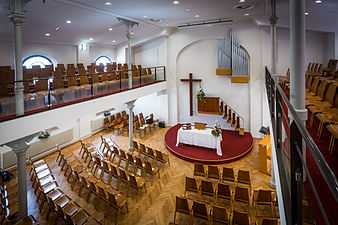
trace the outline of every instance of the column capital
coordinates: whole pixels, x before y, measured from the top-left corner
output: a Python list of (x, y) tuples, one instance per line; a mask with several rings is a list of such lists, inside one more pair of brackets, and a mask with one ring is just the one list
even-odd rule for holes
[(26, 153), (26, 152), (29, 147), (29, 144), (28, 146), (25, 142), (24, 144), (19, 144), (12, 147), (12, 151), (16, 154), (18, 155), (19, 154)]
[(275, 26), (278, 20), (278, 18), (276, 14), (274, 13), (269, 17), (270, 23), (271, 26)]
[(121, 22), (123, 22), (128, 28), (129, 24), (132, 28), (134, 25), (138, 25), (139, 23), (129, 20), (121, 18), (118, 17), (117, 19)]
[(32, 0), (7, 0), (8, 4), (9, 7), (8, 7), (11, 12), (10, 13), (8, 16), (12, 22), (15, 26), (21, 26), (25, 19), (24, 12), (25, 12), (24, 9), (25, 5), (31, 1)]
[(133, 100), (125, 103), (128, 109), (133, 109), (135, 105), (134, 104), (136, 100)]

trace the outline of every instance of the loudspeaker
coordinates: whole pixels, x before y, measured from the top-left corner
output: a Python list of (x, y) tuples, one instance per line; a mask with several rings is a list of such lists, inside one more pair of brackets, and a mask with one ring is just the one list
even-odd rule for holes
[(159, 123), (159, 127), (161, 128), (165, 128), (165, 123), (166, 122), (162, 121), (160, 122)]

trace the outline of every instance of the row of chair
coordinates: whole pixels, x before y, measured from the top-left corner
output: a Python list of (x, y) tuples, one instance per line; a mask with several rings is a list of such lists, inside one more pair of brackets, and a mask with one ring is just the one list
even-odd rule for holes
[(169, 155), (161, 152), (162, 151), (156, 150), (151, 149), (153, 148), (147, 147), (142, 143), (138, 143), (135, 141), (133, 141), (133, 148), (136, 154), (138, 154), (138, 158), (139, 157), (143, 156), (145, 160), (153, 160), (154, 163), (159, 165), (160, 166), (159, 164), (162, 164), (164, 168), (165, 164), (168, 164), (170, 167), (170, 164)]
[[(176, 221), (176, 214), (179, 213), (184, 214), (189, 216), (189, 224), (194, 224), (194, 219), (197, 218), (205, 220), (208, 224), (212, 224), (215, 222), (226, 224), (248, 225), (252, 224), (248, 213), (242, 212), (234, 209), (229, 211), (224, 207), (219, 206), (215, 205), (210, 205), (206, 203), (200, 202), (198, 201), (176, 196), (176, 201), (174, 217), (174, 225)], [(267, 218), (263, 218), (261, 225), (278, 225), (278, 219)], [(254, 222), (257, 225), (257, 221)]]
[(90, 214), (83, 209), (67, 195), (61, 190), (50, 169), (46, 161), (44, 159), (34, 162), (29, 158), (32, 168), (30, 172), (31, 174), (31, 180), (35, 180), (32, 184), (33, 189), (36, 195), (38, 191), (37, 202), (41, 201), (40, 202), (39, 211), (42, 212), (43, 208), (46, 203), (48, 208), (46, 215), (46, 219), (49, 220), (50, 213), (54, 213), (56, 216), (54, 224), (61, 219), (63, 223), (68, 224), (94, 224), (98, 225), (102, 224), (95, 219), (93, 217), (92, 219)]
[(12, 217), (13, 217), (17, 214), (19, 210), (18, 205), (18, 198), (17, 191), (18, 193), (17, 179), (14, 179), (9, 182), (4, 183), (0, 177), (0, 224), (7, 222), (8, 224)]

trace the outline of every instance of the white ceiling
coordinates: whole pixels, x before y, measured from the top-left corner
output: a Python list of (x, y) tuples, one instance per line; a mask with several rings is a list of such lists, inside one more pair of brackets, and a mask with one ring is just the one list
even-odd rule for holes
[[(234, 6), (240, 4), (238, 0), (179, 0), (180, 4), (176, 5), (172, 4), (173, 0), (108, 0), (113, 4), (110, 6), (105, 6), (105, 0), (44, 0), (33, 0), (25, 6), (26, 14), (22, 32), (24, 41), (31, 42), (65, 43), (76, 44), (86, 42), (92, 45), (117, 45), (126, 41), (126, 27), (116, 19), (119, 17), (132, 20), (140, 24), (133, 27), (134, 37), (136, 38), (146, 36), (159, 31), (169, 26), (176, 26), (184, 23), (218, 19), (222, 18), (238, 20), (250, 18), (259, 18), (267, 23), (268, 14), (266, 9), (268, 9), (267, 0), (246, 0), (246, 2), (254, 3), (255, 7), (253, 9), (245, 10), (234, 9)], [(330, 31), (338, 30), (337, 25), (338, 0), (323, 0), (323, 3), (319, 5), (314, 3), (314, 0), (306, 0), (306, 8), (310, 11), (310, 15), (306, 17), (308, 27), (315, 30)], [(11, 41), (13, 36), (12, 29), (12, 25), (8, 17), (7, 1), (0, 0), (0, 40)], [(278, 0), (277, 8), (279, 19), (278, 23), (288, 27), (289, 21), (289, 1), (285, 0)], [(160, 19), (160, 22), (152, 22), (148, 20), (152, 18)], [(71, 25), (64, 22), (68, 19), (72, 21)], [(50, 33), (50, 37), (46, 37), (44, 33)], [(57, 31), (54, 29), (58, 26), (62, 28)], [(245, 13), (250, 13), (250, 16), (244, 16)], [(109, 26), (114, 30), (108, 31)], [(194, 16), (198, 14), (198, 19)], [(88, 39), (92, 37), (92, 42)], [(115, 44), (112, 40), (116, 40)]]

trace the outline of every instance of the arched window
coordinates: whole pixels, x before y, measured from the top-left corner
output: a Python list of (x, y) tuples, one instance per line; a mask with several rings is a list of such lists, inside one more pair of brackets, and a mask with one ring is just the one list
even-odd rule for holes
[(107, 56), (100, 56), (95, 60), (95, 64), (98, 65), (101, 63), (103, 63), (103, 64), (105, 67), (107, 63), (111, 63), (111, 61), (109, 57)]
[(48, 58), (44, 56), (40, 55), (32, 55), (34, 56), (30, 56), (23, 60), (23, 67), (24, 65), (27, 69), (31, 69), (33, 65), (40, 65), (41, 68), (45, 68), (45, 65), (52, 65), (52, 61)]

